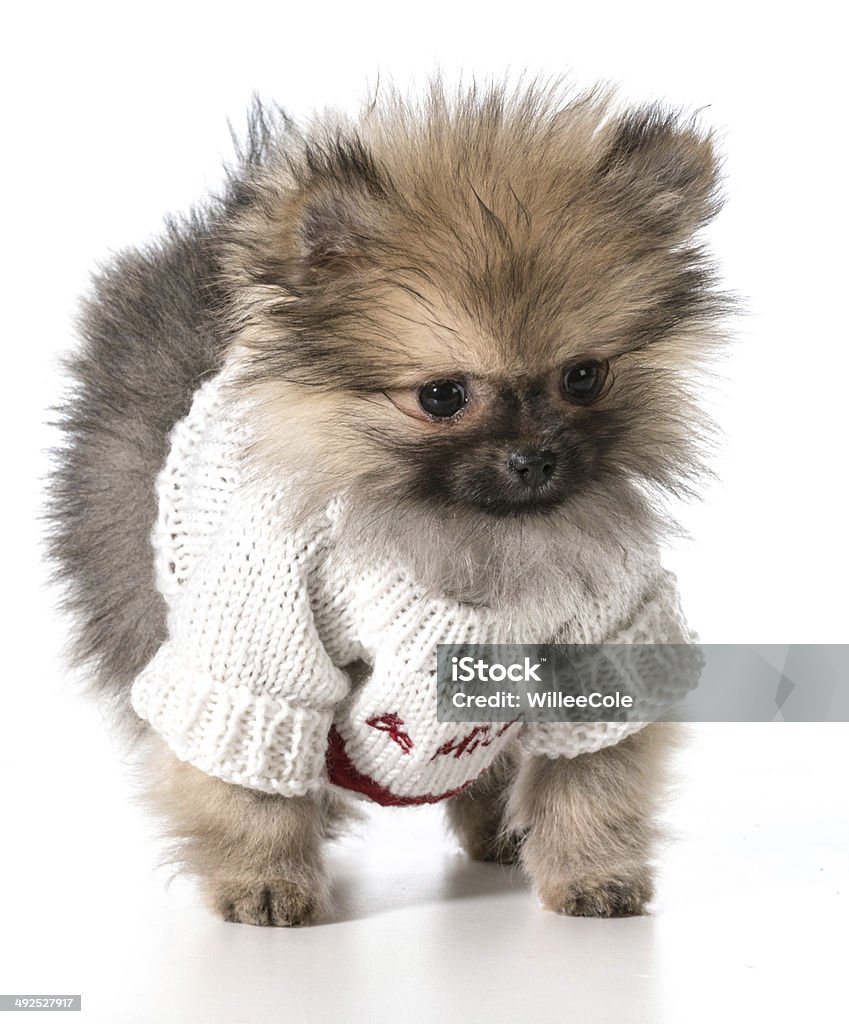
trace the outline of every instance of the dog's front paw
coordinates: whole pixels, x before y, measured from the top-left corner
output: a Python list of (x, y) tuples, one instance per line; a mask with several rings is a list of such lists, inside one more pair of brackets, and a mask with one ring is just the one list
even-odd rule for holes
[(209, 886), (207, 896), (215, 912), (226, 921), (253, 925), (286, 927), (306, 925), (312, 922), (320, 910), (322, 902), (320, 888), (286, 880), (266, 880), (252, 883), (218, 881)]
[(539, 887), (539, 893), (544, 906), (548, 909), (571, 916), (608, 918), (632, 916), (644, 914), (653, 894), (653, 887), (650, 877), (636, 877), (582, 878), (559, 881), (550, 881)]

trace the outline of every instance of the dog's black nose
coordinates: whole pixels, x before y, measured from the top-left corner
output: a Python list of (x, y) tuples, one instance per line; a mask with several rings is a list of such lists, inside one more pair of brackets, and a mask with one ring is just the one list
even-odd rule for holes
[(511, 454), (508, 460), (508, 467), (521, 483), (532, 489), (540, 488), (552, 475), (556, 464), (556, 455), (550, 450), (528, 450)]

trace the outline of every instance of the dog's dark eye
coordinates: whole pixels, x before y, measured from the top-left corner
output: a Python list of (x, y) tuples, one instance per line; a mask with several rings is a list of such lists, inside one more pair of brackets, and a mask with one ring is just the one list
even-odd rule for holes
[(609, 368), (607, 363), (602, 363), (595, 361), (588, 361), (570, 366), (564, 373), (562, 383), (562, 390), (565, 397), (571, 402), (578, 404), (588, 404), (597, 398), (601, 392), (605, 382)]
[(454, 380), (440, 380), (427, 383), (420, 388), (418, 398), (422, 409), (434, 418), (449, 418), (457, 414), (467, 402), (466, 388), (459, 382)]

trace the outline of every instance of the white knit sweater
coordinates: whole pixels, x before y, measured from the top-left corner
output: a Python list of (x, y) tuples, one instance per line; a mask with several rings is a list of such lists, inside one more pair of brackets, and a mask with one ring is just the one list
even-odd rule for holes
[[(506, 745), (518, 739), (528, 752), (569, 757), (609, 746), (640, 727), (640, 723), (564, 723), (456, 724), (437, 721), (436, 648), (438, 643), (548, 642), (598, 643), (602, 642), (683, 643), (689, 639), (679, 612), (673, 577), (658, 568), (642, 578), (628, 580), (602, 601), (552, 608), (533, 634), (518, 635), (503, 613), (429, 595), (399, 565), (364, 565), (333, 542), (341, 497), (320, 516), (297, 526), (285, 517), (292, 495), (247, 473), (240, 455), (249, 437), (243, 420), (222, 397), (220, 375), (198, 389), (189, 415), (174, 428), (169, 456), (158, 480), (159, 515), (154, 534), (157, 584), (168, 606), (168, 639), (133, 684), (132, 705), (180, 758), (227, 782), (292, 797), (329, 783), (358, 791), (386, 805), (432, 802), (456, 793), (479, 776)], [(366, 664), (366, 674), (345, 669)]]

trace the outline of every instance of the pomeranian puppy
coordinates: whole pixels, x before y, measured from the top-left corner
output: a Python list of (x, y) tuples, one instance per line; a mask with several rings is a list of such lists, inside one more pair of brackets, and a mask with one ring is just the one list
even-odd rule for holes
[(220, 197), (169, 226), (157, 244), (120, 255), (99, 275), (81, 316), (82, 346), (68, 363), (73, 387), (61, 413), (65, 439), (52, 480), (52, 547), (77, 623), (76, 654), (138, 740), (152, 800), (213, 909), (228, 920), (277, 926), (307, 923), (328, 906), (321, 847), (357, 794), (392, 806), (445, 800), (449, 821), (470, 857), (522, 864), (546, 908), (586, 917), (640, 914), (652, 896), (652, 858), (672, 724), (590, 729), (566, 723), (463, 726), (435, 721), (435, 645), (450, 642), (676, 643), (688, 639), (670, 575), (660, 568), (657, 545), (668, 527), (662, 497), (693, 489), (707, 425), (697, 403), (699, 374), (722, 338), (718, 324), (726, 306), (697, 234), (717, 210), (717, 164), (710, 134), (659, 106), (621, 110), (605, 89), (569, 96), (557, 84), (448, 90), (436, 81), (419, 103), (390, 92), (353, 120), (328, 114), (300, 128), (281, 112), (254, 106), (245, 145)]

